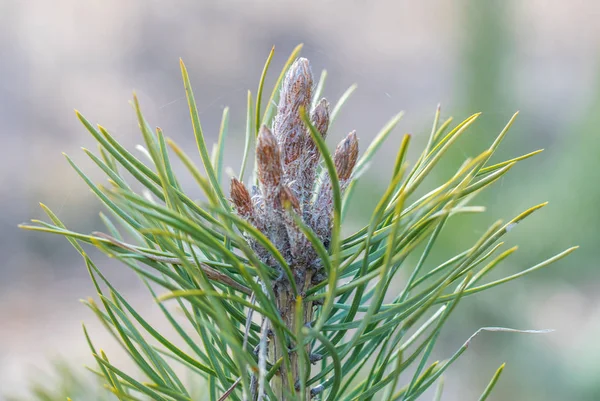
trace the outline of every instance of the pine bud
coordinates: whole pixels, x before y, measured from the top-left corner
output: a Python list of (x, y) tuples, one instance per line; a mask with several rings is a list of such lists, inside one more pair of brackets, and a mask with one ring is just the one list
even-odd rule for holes
[[(322, 184), (317, 197), (313, 205), (313, 210), (309, 222), (314, 231), (325, 244), (329, 244), (331, 236), (331, 218), (333, 210), (333, 198), (331, 180), (328, 175)], [(353, 131), (337, 145), (334, 155), (334, 161), (340, 184), (340, 188), (343, 192), (348, 184), (353, 170), (356, 164), (358, 156), (358, 140), (355, 131)]]
[(355, 130), (346, 136), (346, 138), (339, 143), (335, 150), (334, 159), (336, 169), (340, 181), (345, 181), (349, 179), (356, 164), (358, 156), (358, 141)]
[(299, 58), (292, 65), (288, 71), (283, 82), (281, 92), (277, 115), (274, 121), (273, 130), (276, 137), (281, 147), (283, 168), (286, 175), (286, 182), (293, 182), (298, 178), (299, 166), (298, 160), (303, 152), (306, 139), (306, 129), (300, 117), (299, 112), (301, 107), (308, 111), (311, 100), (313, 80), (312, 74), (308, 60), (304, 58)]
[(253, 218), (253, 207), (252, 200), (250, 194), (244, 184), (234, 177), (231, 181), (230, 193), (232, 201), (236, 208), (237, 214), (241, 217), (248, 219)]
[[(255, 187), (253, 187), (253, 195), (251, 195), (243, 183), (234, 177), (231, 181), (231, 186), (230, 190), (231, 200), (235, 207), (237, 215), (243, 218), (263, 233), (268, 234), (265, 228), (265, 218), (264, 207), (262, 207), (262, 197)], [(276, 265), (276, 261), (268, 251), (251, 236), (246, 235), (247, 242), (263, 262), (272, 267)]]
[(260, 130), (257, 140), (257, 144), (256, 153), (257, 157), (258, 177), (260, 182), (265, 190), (265, 198), (269, 197), (279, 185), (281, 180), (282, 172), (280, 153), (279, 147), (275, 138), (269, 129), (263, 125)]
[[(300, 173), (302, 181), (301, 186), (300, 197), (302, 201), (305, 221), (309, 220), (309, 215), (311, 211), (309, 206), (312, 199), (316, 178), (316, 168), (320, 158), (320, 154), (314, 141), (308, 131), (306, 134), (306, 142), (303, 155), (304, 161)], [(329, 103), (323, 98), (316, 105), (311, 114), (311, 122), (316, 129), (325, 140), (329, 122)]]
[[(312, 261), (316, 259), (316, 254), (310, 242), (302, 232), (293, 217), (292, 212), (300, 216), (301, 210), (300, 203), (298, 199), (290, 188), (282, 185), (279, 197), (281, 205), (283, 209), (291, 208), (291, 210), (284, 210), (282, 215), (288, 238), (290, 247), (289, 249), (293, 259), (297, 265), (308, 266)], [(298, 271), (297, 274), (304, 275), (304, 271)]]
[[(316, 129), (321, 135), (324, 140), (327, 135), (327, 131), (329, 123), (329, 102), (324, 98), (317, 103), (311, 114), (311, 122)], [(309, 134), (307, 144), (307, 148), (310, 150), (316, 150), (316, 145), (312, 139)]]
[[(231, 197), (237, 213), (264, 234), (280, 252), (292, 269), (296, 282), (303, 285), (307, 269), (317, 271), (322, 268), (322, 264), (312, 244), (302, 231), (300, 221), (312, 228), (327, 249), (331, 241), (333, 206), (332, 177), (325, 173), (322, 182), (317, 181), (316, 172), (320, 157), (317, 145), (300, 116), (300, 109), (308, 110), (312, 102), (313, 78), (308, 60), (300, 57), (291, 65), (282, 82), (279, 103), (271, 131), (265, 126), (261, 127), (257, 138), (256, 151), (258, 186), (253, 188), (251, 193), (237, 178), (231, 180)], [(347, 188), (357, 163), (358, 153), (358, 140), (355, 132), (351, 132), (337, 147), (333, 155), (336, 172), (342, 193)], [(310, 121), (322, 138), (326, 138), (330, 120), (330, 106), (326, 99), (320, 99), (310, 113)], [(278, 261), (251, 236), (247, 235), (246, 239), (262, 261), (273, 268), (278, 268)]]
[(286, 74), (282, 87), (278, 112), (286, 110), (292, 111), (296, 115), (301, 105), (308, 111), (312, 96), (313, 77), (309, 61), (304, 58), (298, 58), (292, 65)]

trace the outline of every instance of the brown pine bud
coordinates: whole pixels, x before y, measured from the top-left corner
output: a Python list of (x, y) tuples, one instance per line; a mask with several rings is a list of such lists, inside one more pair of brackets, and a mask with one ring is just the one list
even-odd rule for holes
[[(329, 102), (324, 98), (317, 103), (311, 114), (311, 122), (319, 133), (320, 133), (323, 139), (325, 139), (327, 135), (327, 131), (329, 123)], [(316, 145), (312, 139), (309, 134), (308, 140), (309, 138), (307, 147), (311, 150), (316, 148)]]
[(312, 95), (313, 77), (309, 61), (305, 58), (298, 58), (292, 65), (286, 74), (282, 85), (280, 103), (280, 107), (293, 109), (296, 113), (301, 105), (308, 109), (308, 105), (310, 104)]
[[(309, 219), (308, 213), (311, 213), (309, 205), (313, 196), (316, 178), (316, 170), (320, 157), (316, 144), (307, 130), (303, 158), (304, 159), (300, 173), (301, 178), (301, 182), (299, 194), (302, 201), (305, 221)], [(323, 98), (316, 105), (311, 114), (311, 122), (316, 129), (325, 140), (329, 122), (329, 103)]]
[[(331, 238), (331, 229), (333, 206), (333, 198), (331, 178), (327, 175), (319, 190), (317, 197), (312, 205), (312, 211), (306, 217), (310, 225), (318, 236), (327, 247)], [(337, 146), (334, 156), (334, 161), (340, 184), (340, 188), (342, 192), (345, 190), (350, 180), (351, 175), (357, 161), (358, 155), (358, 140), (354, 130), (343, 140)]]
[(268, 196), (273, 190), (279, 186), (282, 174), (281, 160), (279, 147), (276, 139), (268, 128), (263, 125), (260, 130), (257, 140), (256, 154), (257, 158), (258, 176), (260, 182), (263, 186), (265, 190), (265, 196)]
[(250, 194), (244, 184), (234, 177), (231, 181), (230, 191), (231, 199), (236, 209), (238, 215), (246, 219), (252, 217), (253, 213), (253, 207), (252, 200)]
[[(230, 192), (231, 196), (231, 200), (234, 205), (238, 215), (246, 220), (260, 231), (266, 233), (264, 221), (264, 212), (260, 203), (261, 194), (255, 193), (253, 198), (244, 184), (234, 177), (231, 181), (231, 187)], [(267, 250), (251, 236), (246, 236), (247, 242), (263, 262), (270, 266), (275, 266), (276, 262), (268, 250)], [(256, 201), (260, 202), (257, 204)]]
[(355, 130), (353, 131), (339, 143), (335, 150), (334, 159), (336, 169), (340, 181), (345, 181), (349, 179), (357, 161), (358, 155), (358, 141)]
[(300, 156), (303, 151), (306, 133), (304, 125), (300, 117), (299, 112), (301, 107), (308, 111), (311, 100), (313, 80), (312, 74), (308, 60), (304, 58), (299, 58), (292, 65), (286, 74), (281, 90), (278, 112), (275, 119), (273, 127), (274, 133), (281, 147), (283, 167), (289, 177), (288, 181), (292, 181), (297, 178), (291, 175), (297, 173), (297, 166), (291, 166)]

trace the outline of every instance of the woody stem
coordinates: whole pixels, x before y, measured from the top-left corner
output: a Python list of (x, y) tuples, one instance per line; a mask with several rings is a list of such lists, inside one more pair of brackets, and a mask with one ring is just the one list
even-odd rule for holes
[[(270, 343), (269, 353), (272, 357), (272, 361), (277, 361), (287, 353), (291, 364), (289, 368), (283, 363), (278, 373), (274, 375), (271, 384), (277, 400), (282, 401), (298, 400), (300, 395), (297, 388), (297, 384), (301, 379), (302, 375), (308, 373), (300, 371), (298, 352), (289, 352), (296, 344), (290, 344), (288, 337), (282, 341), (278, 341), (281, 339), (275, 338)], [(275, 288), (276, 302), (284, 324), (293, 332), (297, 332), (296, 323), (296, 300), (294, 295), (287, 283), (283, 283)], [(311, 322), (313, 318), (313, 308), (312, 302), (304, 305), (302, 319), (303, 325)], [(304, 280), (299, 287), (303, 293), (310, 288), (312, 277), (312, 271), (307, 269)], [(306, 391), (305, 397), (302, 401), (310, 401), (310, 391)], [(306, 350), (310, 355), (309, 345), (306, 345)], [(305, 364), (310, 371), (310, 363)]]

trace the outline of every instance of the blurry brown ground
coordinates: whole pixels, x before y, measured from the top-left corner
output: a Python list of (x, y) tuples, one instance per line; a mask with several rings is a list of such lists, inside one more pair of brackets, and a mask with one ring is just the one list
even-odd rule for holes
[[(324, 67), (330, 72), (325, 93), (333, 101), (355, 81), (360, 87), (339, 119), (331, 143), (354, 127), (365, 145), (390, 116), (403, 109), (407, 115), (360, 185), (366, 194), (383, 189), (401, 133), (414, 133), (414, 150), (422, 146), (437, 102), (441, 102), (444, 116), (464, 117), (479, 110), (485, 113), (477, 128), (459, 145), (455, 161), (484, 148), (517, 108), (522, 113), (499, 154), (509, 158), (539, 148), (548, 149), (540, 156), (519, 166), (478, 202), (489, 207), (489, 216), (467, 219), (452, 226), (455, 235), (446, 235), (436, 259), (462, 251), (492, 220), (511, 217), (529, 206), (549, 199), (550, 206), (510, 234), (509, 241), (521, 245), (519, 255), (504, 265), (505, 272), (519, 271), (575, 243), (583, 246), (575, 255), (522, 281), (464, 301), (441, 340), (435, 357), (446, 358), (478, 327), (493, 325), (526, 328), (555, 328), (556, 333), (544, 336), (489, 334), (479, 337), (447, 376), (444, 400), (474, 400), (500, 363), (507, 362), (507, 368), (491, 400), (600, 400), (600, 302), (598, 256), (600, 141), (598, 133), (600, 3), (592, 0), (566, 2), (534, 0), (491, 2), (468, 1), (308, 2), (253, 1), (188, 2), (1, 0), (0, 13), (0, 255), (0, 392), (22, 392), (41, 360), (63, 358), (78, 366), (92, 361), (80, 329), (84, 320), (100, 347), (107, 337), (93, 315), (76, 300), (94, 294), (83, 265), (64, 239), (17, 230), (16, 224), (42, 215), (36, 202), (44, 201), (74, 228), (89, 232), (100, 226), (97, 216), (101, 206), (65, 162), (60, 151), (68, 153), (93, 176), (99, 177), (78, 148), (95, 146), (71, 111), (75, 106), (92, 121), (104, 124), (131, 149), (141, 140), (128, 101), (134, 88), (140, 97), (148, 119), (180, 143), (194, 147), (177, 59), (182, 56), (190, 71), (207, 137), (214, 140), (223, 107), (229, 104), (232, 118), (225, 163), (237, 167), (243, 141), (246, 89), (255, 90), (266, 54), (274, 43), (276, 52), (269, 84), (293, 47), (301, 42), (317, 76)], [(98, 255), (96, 259), (124, 292), (144, 306), (143, 288), (129, 272)], [(375, 199), (367, 195), (356, 198), (347, 229), (363, 224)], [(120, 350), (109, 348), (116, 359)]]

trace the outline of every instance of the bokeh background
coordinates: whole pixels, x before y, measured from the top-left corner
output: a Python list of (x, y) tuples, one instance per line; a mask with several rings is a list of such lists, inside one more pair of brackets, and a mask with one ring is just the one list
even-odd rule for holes
[[(243, 140), (246, 89), (255, 91), (263, 63), (272, 45), (277, 46), (268, 85), (295, 45), (302, 42), (316, 77), (324, 67), (330, 73), (324, 94), (335, 101), (352, 82), (359, 87), (342, 114), (330, 139), (333, 144), (354, 127), (365, 145), (385, 122), (400, 109), (407, 114), (361, 183), (346, 223), (348, 231), (364, 222), (387, 181), (401, 134), (414, 133), (412, 156), (425, 142), (437, 103), (442, 103), (442, 115), (463, 118), (479, 110), (484, 115), (445, 161), (449, 167), (487, 147), (516, 109), (522, 113), (496, 156), (509, 158), (543, 147), (546, 152), (520, 164), (476, 202), (489, 208), (487, 215), (462, 218), (447, 228), (435, 258), (452, 255), (466, 247), (497, 218), (509, 219), (529, 206), (548, 200), (551, 204), (511, 232), (507, 242), (520, 245), (520, 250), (503, 265), (503, 274), (522, 270), (574, 244), (582, 246), (573, 256), (522, 280), (464, 300), (441, 337), (436, 358), (448, 357), (481, 325), (556, 330), (553, 334), (532, 336), (491, 332), (477, 337), (446, 378), (444, 401), (476, 399), (499, 364), (508, 363), (491, 400), (600, 400), (600, 282), (598, 228), (600, 224), (600, 137), (597, 132), (600, 122), (600, 3), (594, 0), (410, 1), (203, 1), (169, 2), (150, 1), (0, 0), (0, 10), (0, 311), (0, 393), (23, 394), (30, 380), (51, 380), (52, 361), (63, 360), (86, 375), (81, 366), (92, 361), (80, 328), (83, 320), (99, 345), (110, 349), (113, 361), (119, 354), (91, 313), (77, 301), (94, 293), (82, 261), (63, 238), (17, 230), (17, 224), (42, 215), (37, 201), (44, 201), (70, 226), (87, 232), (99, 227), (99, 205), (60, 154), (65, 151), (94, 177), (99, 177), (79, 148), (96, 146), (71, 111), (76, 107), (93, 122), (101, 122), (131, 149), (141, 140), (129, 101), (133, 88), (137, 91), (148, 119), (181, 144), (195, 147), (177, 59), (185, 59), (195, 88), (206, 135), (214, 141), (224, 105), (231, 106), (231, 131), (224, 162), (238, 168)], [(144, 310), (144, 288), (131, 273), (100, 256), (95, 261), (112, 276), (115, 284)], [(447, 175), (443, 165), (437, 171), (440, 177)]]

